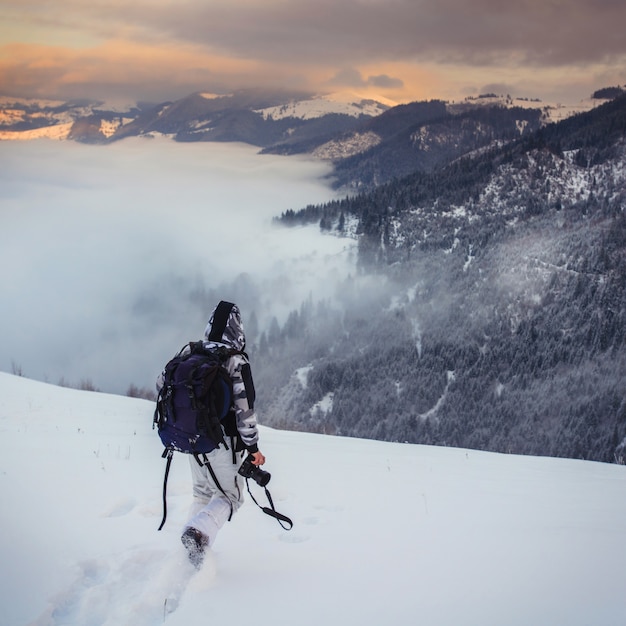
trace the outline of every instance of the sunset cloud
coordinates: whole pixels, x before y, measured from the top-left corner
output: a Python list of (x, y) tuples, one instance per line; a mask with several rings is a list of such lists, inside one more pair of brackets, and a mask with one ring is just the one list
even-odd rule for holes
[[(531, 96), (556, 93), (588, 95), (589, 91), (602, 86), (626, 83), (626, 37), (622, 34), (626, 18), (626, 5), (620, 0), (524, 0), (506, 4), (496, 0), (189, 0), (137, 0), (130, 4), (116, 0), (57, 0), (5, 0), (0, 10), (0, 91), (23, 96), (25, 91), (52, 96), (78, 96), (81, 88), (98, 98), (111, 93), (146, 99), (165, 99), (208, 88), (213, 91), (264, 85), (317, 90), (333, 87), (351, 87), (408, 100), (426, 91), (430, 97), (464, 93), (489, 83), (507, 84), (512, 90), (535, 89)], [(439, 84), (441, 93), (430, 91)]]

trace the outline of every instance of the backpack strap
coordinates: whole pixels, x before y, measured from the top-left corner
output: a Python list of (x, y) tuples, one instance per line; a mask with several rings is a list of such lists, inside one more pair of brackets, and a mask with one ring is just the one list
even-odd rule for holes
[(166, 458), (167, 460), (164, 478), (163, 489), (163, 517), (160, 525), (158, 531), (162, 529), (165, 523), (167, 515), (167, 505), (166, 501), (167, 489), (167, 482), (173, 456), (173, 449), (165, 449), (162, 455), (162, 458)]

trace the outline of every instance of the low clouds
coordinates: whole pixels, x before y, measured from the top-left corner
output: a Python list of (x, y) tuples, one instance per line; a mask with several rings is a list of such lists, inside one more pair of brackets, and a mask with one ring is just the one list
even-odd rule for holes
[(260, 85), (320, 91), (331, 85), (350, 85), (400, 101), (465, 93), (478, 84), (508, 83), (527, 96), (542, 96), (544, 92), (578, 92), (582, 98), (598, 87), (626, 82), (626, 37), (622, 36), (626, 17), (626, 4), (620, 0), (520, 0), (510, 4), (496, 0), (264, 0), (190, 0), (182, 5), (174, 0), (138, 1), (129, 4), (111, 0), (88, 2), (65, 0), (52, 4), (44, 0), (6, 0), (0, 10), (0, 81), (4, 92), (14, 95), (85, 96), (104, 98), (112, 94), (151, 100), (172, 98), (203, 90), (222, 91)]
[(322, 181), (328, 167), (293, 157), (259, 156), (252, 147), (228, 144), (181, 144), (162, 139), (137, 139), (96, 147), (67, 142), (0, 142), (0, 208), (3, 227), (0, 231), (0, 285), (3, 301), (0, 317), (0, 370), (11, 371), (15, 362), (26, 376), (58, 382), (63, 377), (74, 384), (88, 378), (102, 389), (124, 393), (130, 383), (150, 387), (165, 357), (190, 340), (200, 338), (215, 299), (237, 300), (249, 320), (253, 310), (262, 328), (275, 315), (282, 321), (307, 298), (333, 298), (337, 282), (355, 269), (348, 240), (320, 235), (317, 227), (289, 229), (271, 227), (271, 218), (285, 210), (329, 200), (334, 194)]

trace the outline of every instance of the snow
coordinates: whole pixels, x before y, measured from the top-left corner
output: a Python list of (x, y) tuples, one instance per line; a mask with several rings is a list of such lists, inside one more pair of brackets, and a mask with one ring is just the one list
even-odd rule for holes
[(309, 413), (312, 417), (320, 414), (325, 415), (332, 411), (334, 398), (334, 392), (328, 392), (321, 400), (315, 403), (311, 409), (309, 409)]
[[(67, 140), (75, 122), (67, 122), (24, 131), (6, 131), (0, 130), (0, 140), (18, 140), (27, 141), (39, 139), (62, 140)], [(125, 118), (112, 121), (100, 120), (100, 131), (107, 138), (113, 135), (116, 130), (122, 125), (130, 122), (132, 118)]]
[[(417, 624), (421, 626), (468, 626), (550, 624), (620, 626), (626, 622), (623, 569), (626, 552), (626, 470), (623, 466), (341, 438), (261, 428), (261, 442), (272, 477), (269, 487), (278, 510), (294, 519), (294, 529), (287, 533), (248, 499), (233, 521), (223, 528), (202, 570), (196, 573), (186, 561), (178, 536), (191, 500), (187, 458), (175, 457), (168, 485), (168, 522), (159, 533), (163, 463), (159, 438), (151, 428), (153, 405), (146, 401), (52, 386), (3, 373), (0, 377), (0, 486), (2, 535), (0, 541), (2, 624), (13, 626), (137, 626), (229, 623), (236, 618), (275, 626)], [(264, 495), (254, 486), (255, 497), (264, 505)]]
[[(531, 109), (538, 109), (542, 111), (545, 124), (560, 121), (577, 114), (589, 111), (607, 102), (609, 100), (596, 98), (585, 98), (572, 103), (550, 102), (534, 98), (511, 97), (503, 94), (490, 96), (469, 97), (459, 101), (449, 101), (447, 105), (450, 112), (462, 111), (466, 109), (468, 105), (479, 106), (490, 106), (497, 105), (509, 108), (516, 107)], [(525, 128), (526, 122), (518, 120), (517, 125), (521, 134)]]
[(475, 257), (476, 256), (472, 254), (473, 250), (473, 245), (469, 244), (467, 256), (466, 261), (463, 266), (463, 270), (464, 272), (468, 270), (472, 262)]
[[(437, 415), (438, 415), (439, 410), (445, 401), (446, 399), (450, 384), (454, 382), (456, 375), (454, 370), (448, 370), (446, 374), (447, 382), (442, 394), (434, 405), (428, 410), (424, 413), (419, 416), (420, 418), (424, 420), (429, 418), (434, 419), (438, 419)], [(421, 346), (417, 350), (421, 350)]]
[(100, 120), (100, 131), (105, 137), (109, 138), (123, 125), (131, 122), (133, 120), (130, 118), (121, 118), (114, 121)]
[(304, 100), (294, 100), (287, 104), (258, 110), (257, 112), (263, 115), (264, 119), (270, 119), (277, 120), (287, 118), (297, 118), (305, 120), (314, 119), (329, 114), (343, 114), (358, 117), (362, 115), (376, 116), (397, 104), (387, 99), (376, 96), (375, 99), (354, 93), (344, 92), (317, 96)]
[(63, 140), (67, 139), (72, 128), (74, 122), (67, 122), (24, 131), (12, 131), (0, 130), (0, 140), (19, 140), (28, 141), (38, 139), (42, 139)]
[(295, 373), (296, 377), (303, 389), (306, 389), (308, 385), (308, 374), (313, 370), (313, 366), (309, 364), (309, 365), (297, 369)]
[(374, 132), (369, 131), (364, 133), (356, 132), (352, 133), (345, 137), (328, 141), (312, 151), (312, 155), (316, 158), (327, 160), (337, 160), (346, 158), (364, 152), (369, 149), (374, 147), (382, 142), (382, 138)]

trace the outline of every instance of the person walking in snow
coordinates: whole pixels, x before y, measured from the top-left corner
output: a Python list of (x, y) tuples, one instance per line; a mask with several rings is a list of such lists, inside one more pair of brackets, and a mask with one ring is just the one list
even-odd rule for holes
[[(200, 465), (193, 456), (189, 454), (193, 491), (193, 500), (189, 518), (180, 539), (188, 552), (190, 561), (199, 569), (206, 551), (213, 544), (220, 529), (226, 521), (231, 519), (243, 502), (242, 479), (238, 472), (245, 453), (249, 455), (253, 465), (258, 466), (265, 464), (265, 458), (258, 447), (258, 437), (257, 417), (254, 407), (255, 394), (250, 364), (245, 351), (245, 336), (239, 308), (236, 304), (221, 301), (212, 312), (204, 333), (205, 346), (210, 349), (226, 348), (235, 352), (223, 362), (233, 382), (233, 403), (230, 414), (233, 423), (224, 425), (226, 437), (232, 444), (230, 449), (220, 446), (206, 454), (208, 464)], [(157, 382), (157, 388), (161, 388), (163, 380), (162, 375)]]

